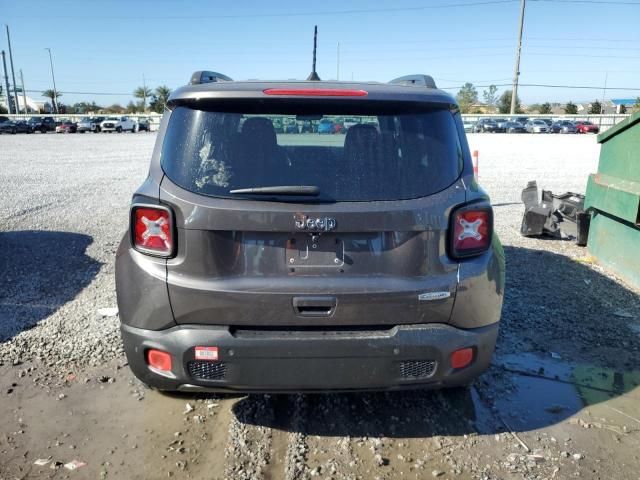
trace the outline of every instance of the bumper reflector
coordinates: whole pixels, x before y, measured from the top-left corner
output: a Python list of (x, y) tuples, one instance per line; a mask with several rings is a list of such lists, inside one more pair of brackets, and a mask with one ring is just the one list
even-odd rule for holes
[(172, 368), (172, 359), (169, 353), (158, 350), (151, 349), (147, 351), (147, 362), (149, 366), (155, 369), (162, 371), (170, 372)]
[(451, 365), (453, 369), (460, 369), (465, 367), (472, 363), (474, 355), (473, 348), (465, 348), (458, 350), (454, 351), (451, 355)]
[(213, 347), (195, 346), (195, 360), (203, 360), (218, 361), (218, 347)]

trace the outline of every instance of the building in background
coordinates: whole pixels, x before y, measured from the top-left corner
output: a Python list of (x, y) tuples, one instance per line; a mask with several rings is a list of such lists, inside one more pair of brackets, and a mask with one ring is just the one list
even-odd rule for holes
[(623, 107), (628, 111), (633, 108), (636, 104), (637, 103), (637, 99), (633, 99), (627, 98), (625, 99), (612, 99), (611, 102), (615, 105), (616, 109), (616, 113), (623, 113), (620, 111), (624, 108)]
[[(30, 97), (26, 95), (26, 104), (27, 108), (25, 112), (24, 98), (22, 94), (18, 94), (18, 108), (21, 113), (51, 113), (51, 105), (47, 102), (37, 101)], [(0, 106), (1, 106), (8, 110), (7, 98), (4, 94), (0, 98)]]

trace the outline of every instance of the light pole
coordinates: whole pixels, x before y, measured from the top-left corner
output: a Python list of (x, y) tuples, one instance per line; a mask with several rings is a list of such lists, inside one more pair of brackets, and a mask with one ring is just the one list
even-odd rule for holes
[(53, 85), (53, 100), (55, 112), (57, 114), (59, 113), (58, 108), (57, 96), (57, 92), (55, 83), (55, 79), (53, 66), (51, 49), (49, 48), (45, 48), (45, 50), (47, 50), (49, 54), (51, 70)]
[(9, 29), (8, 25), (5, 25), (6, 29), (8, 47), (10, 64), (13, 83), (13, 87), (15, 103), (15, 113), (19, 115), (19, 105), (17, 87), (15, 76), (15, 72), (14, 70), (12, 53), (10, 37)]

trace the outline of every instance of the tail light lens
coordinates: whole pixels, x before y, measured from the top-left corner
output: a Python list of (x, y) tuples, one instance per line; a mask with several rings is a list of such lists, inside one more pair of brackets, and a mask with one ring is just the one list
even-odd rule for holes
[(450, 230), (450, 255), (454, 258), (463, 258), (478, 255), (484, 252), (490, 247), (493, 230), (493, 213), (491, 207), (486, 205), (467, 205), (453, 211)]
[(131, 212), (131, 224), (132, 240), (134, 248), (140, 252), (152, 255), (164, 257), (169, 257), (173, 254), (175, 242), (174, 240), (173, 217), (172, 213), (168, 208), (160, 206), (137, 206), (133, 205)]

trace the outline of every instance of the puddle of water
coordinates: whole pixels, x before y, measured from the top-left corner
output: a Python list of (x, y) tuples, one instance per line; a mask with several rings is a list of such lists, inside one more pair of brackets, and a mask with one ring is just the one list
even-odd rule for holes
[(573, 363), (558, 359), (541, 357), (533, 354), (515, 354), (496, 357), (496, 363), (505, 369), (510, 381), (515, 387), (511, 392), (494, 396), (494, 402), (500, 415), (514, 430), (528, 430), (540, 428), (557, 423), (575, 414), (586, 406), (603, 402), (631, 391), (640, 385), (640, 371), (620, 372), (585, 364)]

